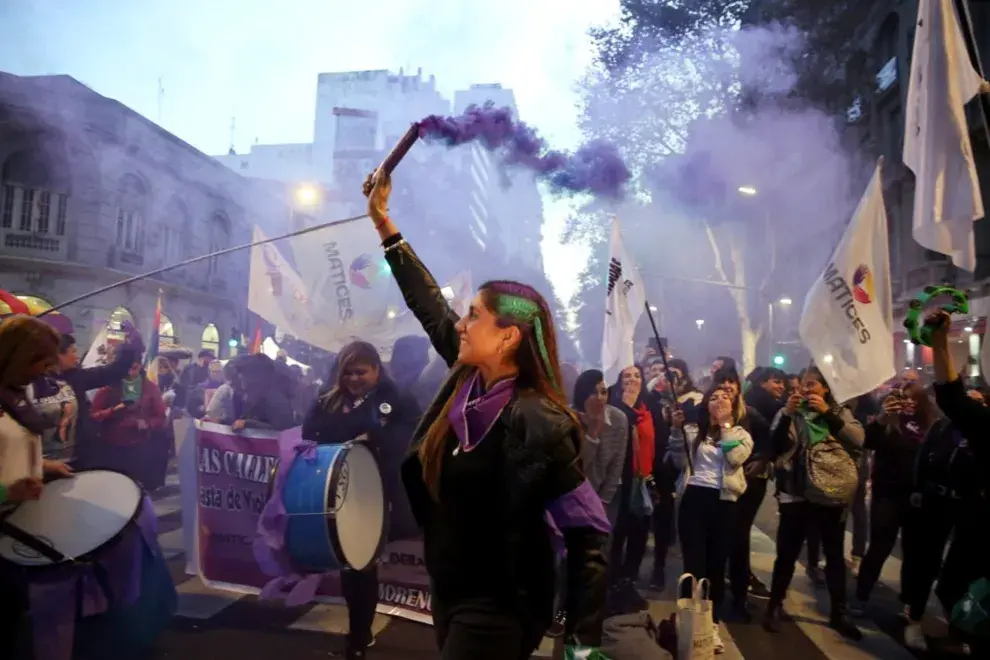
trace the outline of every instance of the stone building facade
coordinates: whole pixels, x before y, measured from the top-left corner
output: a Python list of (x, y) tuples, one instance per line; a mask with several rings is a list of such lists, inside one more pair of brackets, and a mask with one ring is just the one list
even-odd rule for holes
[[(102, 96), (68, 76), (21, 77), (0, 73), (0, 288), (56, 305), (100, 288), (193, 257), (250, 241), (254, 192), (246, 179), (114, 100)], [(159, 292), (163, 300), (162, 341), (193, 349), (212, 348), (227, 357), (231, 335), (249, 334), (247, 302), (249, 251), (245, 250), (135, 281), (71, 305), (62, 310), (73, 322), (77, 338), (83, 350), (108, 321), (112, 328), (128, 317), (149, 338)]]

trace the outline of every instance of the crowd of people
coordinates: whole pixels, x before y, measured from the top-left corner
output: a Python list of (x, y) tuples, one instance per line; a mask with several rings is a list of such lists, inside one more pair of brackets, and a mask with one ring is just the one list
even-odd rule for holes
[[(900, 533), (903, 553), (901, 588), (908, 647), (925, 648), (920, 624), (933, 586), (946, 614), (988, 570), (978, 557), (980, 521), (986, 520), (990, 462), (981, 431), (990, 414), (979, 391), (965, 389), (946, 345), (947, 314), (933, 315), (934, 389), (928, 389), (913, 370), (855, 401), (837, 402), (822, 371), (813, 365), (794, 375), (766, 366), (741, 377), (735, 359), (719, 356), (696, 384), (685, 361), (661, 354), (656, 344), (609, 383), (601, 371), (559, 364), (552, 316), (543, 297), (524, 284), (502, 280), (483, 284), (465, 317), (455, 315), (435, 281), (387, 215), (388, 179), (366, 183), (370, 210), (394, 278), (428, 337), (400, 339), (386, 365), (373, 345), (355, 341), (336, 354), (323, 378), (261, 354), (238, 356), (222, 364), (207, 350), (182, 370), (175, 359), (160, 357), (155, 380), (143, 371), (141, 338), (131, 327), (108, 364), (82, 370), (72, 335), (60, 335), (32, 318), (12, 317), (0, 323), (0, 405), (16, 427), (0, 427), (0, 483), (7, 502), (38, 497), (43, 471), (69, 474), (72, 468), (108, 467), (128, 474), (150, 491), (161, 486), (171, 443), (169, 420), (180, 414), (231, 427), (283, 430), (301, 425), (304, 438), (318, 443), (367, 442), (378, 457), (392, 514), (391, 538), (423, 534), (438, 645), (445, 660), (529, 657), (546, 633), (557, 636), (572, 657), (663, 658), (641, 594), (668, 590), (668, 550), (678, 542), (686, 572), (710, 582), (716, 654), (725, 651), (717, 629), (722, 617), (751, 622), (756, 600), (763, 600), (762, 625), (770, 633), (780, 632), (783, 606), (802, 548), (807, 548), (807, 575), (830, 595), (829, 626), (851, 641), (863, 638), (855, 619), (868, 611), (870, 596)], [(346, 657), (365, 658), (378, 594), (377, 568), (344, 572), (343, 586), (350, 618)], [(778, 500), (777, 553), (769, 586), (756, 579), (750, 565), (750, 533), (766, 497)], [(607, 632), (615, 617), (633, 617), (650, 636), (649, 649)], [(14, 447), (35, 435), (45, 458), (35, 466)], [(843, 540), (852, 517), (852, 555), (846, 558)], [(650, 533), (654, 538), (651, 564), (644, 570)], [(853, 597), (846, 595), (849, 573), (856, 579)], [(0, 622), (17, 621), (17, 604)]]

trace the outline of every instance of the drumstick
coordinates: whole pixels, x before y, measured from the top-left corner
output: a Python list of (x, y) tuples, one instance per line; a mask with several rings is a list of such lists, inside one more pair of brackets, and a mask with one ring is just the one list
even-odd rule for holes
[(208, 259), (269, 243), (345, 224), (366, 218), (368, 215), (359, 215), (309, 227), (272, 238), (268, 238), (227, 248), (196, 257), (122, 280), (60, 303), (41, 312), (36, 316), (40, 317), (52, 313), (87, 299), (126, 285)]

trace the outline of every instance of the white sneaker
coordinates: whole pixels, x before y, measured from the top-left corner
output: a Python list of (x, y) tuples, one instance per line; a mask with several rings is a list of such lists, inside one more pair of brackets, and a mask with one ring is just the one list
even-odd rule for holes
[(923, 652), (927, 652), (927, 642), (920, 623), (918, 622), (911, 622), (906, 627), (904, 631), (904, 644), (909, 649)]
[(715, 654), (718, 655), (723, 654), (725, 650), (724, 644), (720, 637), (719, 624), (714, 624), (713, 637), (713, 649)]

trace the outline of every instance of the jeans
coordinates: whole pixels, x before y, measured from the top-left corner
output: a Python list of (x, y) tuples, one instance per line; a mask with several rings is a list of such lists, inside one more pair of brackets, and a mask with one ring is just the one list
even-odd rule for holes
[[(862, 560), (857, 581), (856, 593), (857, 599), (864, 602), (869, 600), (870, 595), (880, 577), (883, 565), (890, 555), (898, 538), (898, 533), (902, 533), (902, 547), (910, 547), (917, 541), (911, 538), (916, 531), (916, 526), (908, 524), (909, 518), (913, 513), (909, 501), (910, 493), (875, 493), (871, 500), (870, 540), (868, 548)], [(906, 563), (901, 564), (901, 579), (902, 589), (906, 582), (905, 569)]]
[(870, 527), (870, 515), (866, 504), (867, 484), (869, 479), (870, 469), (869, 452), (865, 452), (859, 468), (859, 484), (851, 507), (852, 525), (852, 541), (851, 556), (861, 558), (866, 554)]
[(720, 621), (720, 611), (725, 589), (725, 569), (729, 546), (729, 537), (738, 503), (720, 500), (720, 489), (688, 485), (684, 492), (678, 514), (678, 531), (682, 551), (684, 572), (689, 573), (699, 580), (707, 577), (710, 583), (713, 618), (716, 623)]
[(733, 598), (736, 604), (745, 603), (750, 582), (751, 569), (750, 558), (750, 541), (751, 529), (766, 493), (768, 480), (764, 478), (748, 478), (746, 490), (737, 502), (735, 518), (729, 542), (729, 579)]
[(846, 508), (817, 505), (802, 501), (779, 504), (780, 517), (777, 535), (777, 556), (774, 563), (771, 585), (770, 608), (779, 607), (783, 602), (794, 573), (799, 555), (810, 530), (817, 529), (821, 540), (821, 547), (826, 559), (826, 580), (830, 596), (833, 616), (843, 613), (846, 606), (846, 570), (843, 552), (845, 517)]

